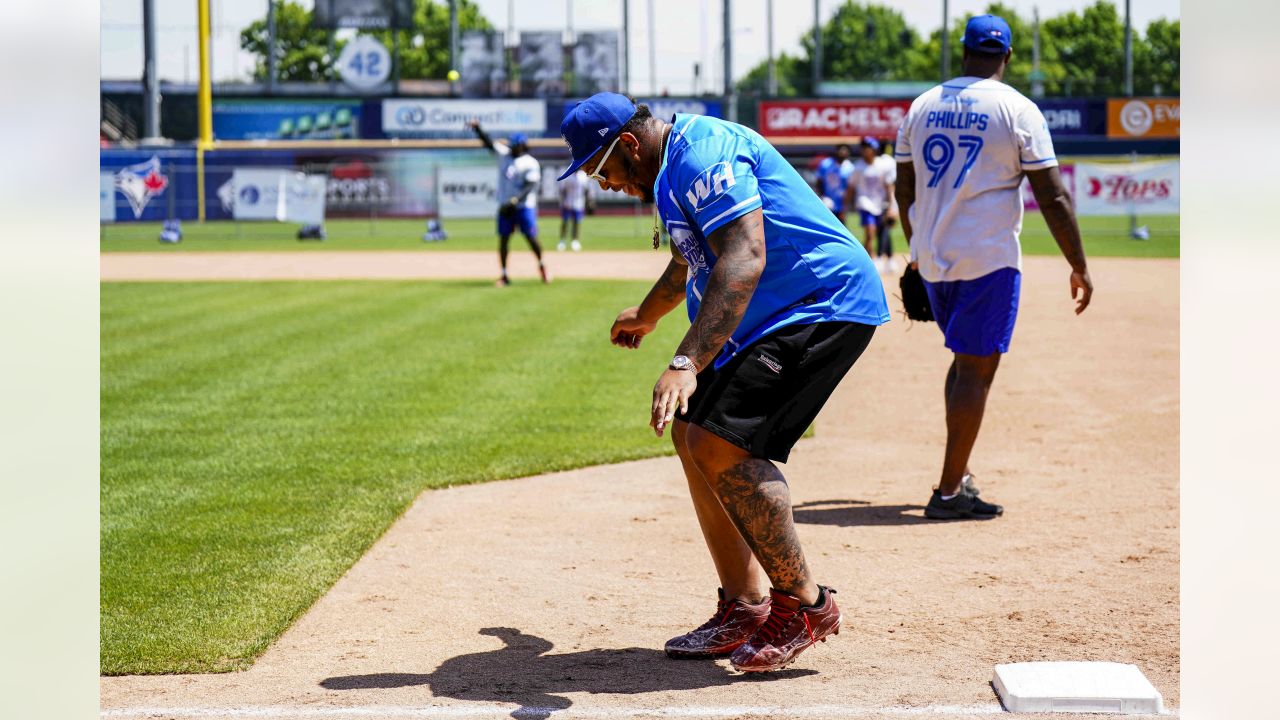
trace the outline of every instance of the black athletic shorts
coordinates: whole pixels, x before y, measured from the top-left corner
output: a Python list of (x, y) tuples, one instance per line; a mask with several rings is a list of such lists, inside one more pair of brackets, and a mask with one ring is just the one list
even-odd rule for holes
[(719, 370), (709, 367), (698, 374), (697, 387), (689, 402), (689, 413), (676, 415), (680, 419), (696, 425), (759, 457), (785, 463), (792, 448), (813, 421), (841, 380), (867, 347), (875, 329), (872, 325), (846, 322), (822, 322), (813, 324), (787, 326), (760, 339), (740, 352)]

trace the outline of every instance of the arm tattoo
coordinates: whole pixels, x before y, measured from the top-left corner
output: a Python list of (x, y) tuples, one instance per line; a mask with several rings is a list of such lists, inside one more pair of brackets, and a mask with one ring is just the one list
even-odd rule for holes
[(757, 209), (721, 227), (706, 239), (717, 256), (716, 264), (711, 273), (698, 313), (677, 352), (691, 358), (699, 369), (707, 367), (732, 335), (742, 318), (753, 295), (765, 265), (765, 242), (762, 210)]
[(1074, 271), (1081, 272), (1086, 271), (1086, 260), (1078, 225), (1075, 216), (1071, 200), (1062, 182), (1060, 172), (1056, 166), (1048, 169), (1029, 171), (1026, 174), (1042, 214), (1060, 250)]
[(909, 217), (909, 211), (915, 199), (915, 175), (913, 163), (899, 163), (896, 181), (894, 185), (894, 195), (899, 207), (899, 218), (908, 246), (913, 235), (913, 231)]
[(642, 313), (654, 317), (664, 316), (680, 304), (685, 298), (685, 284), (687, 277), (687, 266), (673, 258), (662, 275), (651, 289), (641, 305)]

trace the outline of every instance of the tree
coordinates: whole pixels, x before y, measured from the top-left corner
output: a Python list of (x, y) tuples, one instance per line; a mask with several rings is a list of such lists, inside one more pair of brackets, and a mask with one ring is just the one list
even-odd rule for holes
[[(1043, 22), (1042, 37), (1054, 46), (1060, 72), (1046, 81), (1046, 93), (1052, 95), (1119, 95), (1123, 93), (1124, 77), (1124, 27), (1115, 6), (1107, 0), (1100, 0), (1079, 13), (1072, 11)], [(1146, 51), (1140, 47), (1141, 39), (1136, 32), (1133, 37), (1135, 58)]]
[(1144, 40), (1140, 45), (1135, 42), (1134, 55), (1134, 93), (1141, 95), (1178, 95), (1180, 91), (1180, 20), (1157, 19), (1148, 25)]
[[(335, 41), (334, 55), (330, 57), (328, 31), (314, 27), (312, 12), (293, 0), (282, 0), (276, 7), (277, 80), (291, 82), (321, 82), (338, 78), (333, 65), (346, 41)], [(416, 79), (421, 78), (445, 79), (449, 69), (450, 31), (448, 0), (414, 0), (413, 29), (397, 31), (400, 35), (400, 77)], [(266, 18), (252, 22), (241, 32), (240, 47), (256, 56), (254, 78), (259, 81), (266, 80), (268, 45)], [(458, 0), (459, 30), (481, 29), (487, 30), (493, 27), (471, 0)], [(392, 30), (367, 32), (389, 49), (393, 49)]]
[[(822, 27), (822, 75), (824, 80), (839, 81), (884, 81), (909, 79), (905, 73), (910, 64), (913, 48), (921, 42), (918, 33), (908, 26), (900, 12), (888, 6), (862, 3), (846, 0)], [(800, 57), (786, 56), (785, 73), (783, 59), (778, 59), (779, 95), (813, 94), (815, 89), (811, 87), (812, 61), (815, 46), (813, 34), (810, 30), (801, 39), (802, 53)], [(742, 92), (760, 92), (765, 89), (767, 78), (767, 61), (752, 68), (737, 85)]]
[[(1013, 41), (1013, 53), (1003, 81), (1026, 94), (1030, 92), (1033, 64), (1034, 26), (1012, 8), (999, 2), (989, 4), (983, 14), (999, 15), (1009, 23)], [(919, 46), (912, 61), (910, 72), (912, 79), (921, 80), (941, 79), (941, 30), (935, 30), (927, 41)], [(968, 14), (953, 21), (949, 36), (950, 74), (954, 77), (962, 74), (963, 43), (964, 29), (973, 14)], [(1052, 45), (1046, 41), (1042, 30), (1041, 55), (1041, 71), (1049, 78), (1060, 74), (1056, 52)]]
[[(292, 0), (285, 0), (276, 6), (276, 32), (277, 80), (285, 82), (317, 82), (335, 79), (333, 65), (337, 55), (330, 57), (327, 31), (315, 28), (311, 11)], [(240, 45), (242, 49), (257, 56), (253, 75), (255, 80), (262, 82), (268, 78), (268, 41), (267, 22), (264, 18), (252, 22), (240, 32)], [(335, 44), (335, 53), (340, 52), (343, 41)]]
[[(401, 35), (400, 56), (400, 77), (411, 79), (445, 79), (450, 68), (450, 30), (448, 0), (416, 0), (414, 6), (413, 29), (404, 31), (395, 31)], [(482, 14), (472, 0), (458, 0), (458, 22), (460, 31), (473, 30), (490, 30), (494, 27)], [(392, 31), (369, 32), (389, 49), (393, 48)]]

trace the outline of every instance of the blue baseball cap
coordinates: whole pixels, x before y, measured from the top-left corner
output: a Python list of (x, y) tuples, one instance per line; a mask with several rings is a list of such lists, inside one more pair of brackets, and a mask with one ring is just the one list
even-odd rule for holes
[(523, 144), (528, 145), (528, 139), (526, 134), (518, 132), (510, 135), (508, 138), (509, 145), (514, 146)]
[(861, 145), (872, 149), (878, 152), (881, 148), (881, 143), (875, 137), (864, 137), (861, 141)]
[(985, 54), (1002, 55), (1008, 52), (1012, 44), (1012, 33), (1008, 24), (1002, 17), (991, 15), (973, 16), (967, 23), (964, 36), (964, 46), (974, 52)]
[(557, 180), (563, 180), (577, 171), (596, 153), (613, 141), (625, 123), (629, 121), (636, 111), (636, 105), (625, 96), (616, 93), (601, 92), (576, 105), (566, 116), (559, 127), (562, 137), (571, 150), (573, 161), (565, 172)]

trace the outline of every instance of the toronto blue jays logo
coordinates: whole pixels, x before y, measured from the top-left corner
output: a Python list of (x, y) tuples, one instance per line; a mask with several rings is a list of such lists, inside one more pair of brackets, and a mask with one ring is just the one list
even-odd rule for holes
[(169, 184), (168, 178), (161, 171), (161, 163), (156, 155), (149, 160), (122, 168), (115, 175), (115, 186), (127, 199), (135, 215), (135, 219), (139, 218), (151, 199), (162, 194)]

